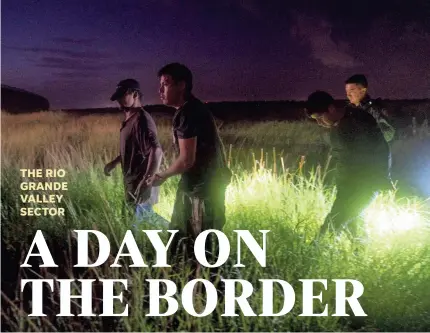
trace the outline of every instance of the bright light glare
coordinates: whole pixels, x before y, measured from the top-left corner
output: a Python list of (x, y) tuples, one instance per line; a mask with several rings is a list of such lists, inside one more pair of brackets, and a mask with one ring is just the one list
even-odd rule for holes
[(273, 175), (268, 172), (258, 172), (258, 174), (255, 174), (250, 180), (246, 189), (249, 194), (255, 194), (259, 192), (261, 186), (266, 187), (267, 185), (272, 183), (274, 179)]
[(411, 208), (393, 207), (386, 205), (384, 206), (377, 205), (371, 206), (366, 209), (364, 217), (368, 231), (372, 233), (376, 233), (380, 235), (385, 235), (391, 233), (405, 232), (417, 228), (422, 227), (424, 222), (422, 217), (418, 212)]

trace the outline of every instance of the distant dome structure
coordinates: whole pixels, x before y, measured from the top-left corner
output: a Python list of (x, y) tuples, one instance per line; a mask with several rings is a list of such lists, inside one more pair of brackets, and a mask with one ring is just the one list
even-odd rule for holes
[(40, 111), (49, 110), (50, 106), (49, 101), (44, 97), (28, 91), (21, 89), (1, 84), (1, 109), (13, 113), (20, 113)]

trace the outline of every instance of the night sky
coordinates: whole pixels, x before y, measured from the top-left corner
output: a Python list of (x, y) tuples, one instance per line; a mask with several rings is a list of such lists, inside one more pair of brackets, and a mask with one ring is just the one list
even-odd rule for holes
[(53, 108), (87, 108), (116, 106), (109, 98), (119, 80), (131, 77), (140, 80), (144, 96), (144, 104), (159, 104), (157, 70), (168, 62), (179, 61), (190, 67), (194, 74), (195, 94), (204, 101), (289, 100), (305, 99), (314, 89), (325, 89), (338, 98), (344, 98), (344, 80), (352, 74), (361, 73), (368, 75), (371, 96), (394, 99), (430, 97), (430, 0), (403, 1), (294, 1), (220, 0), (216, 1), (130, 0), (54, 0), (50, 1), (2, 0), (2, 83), (38, 93), (48, 98)]

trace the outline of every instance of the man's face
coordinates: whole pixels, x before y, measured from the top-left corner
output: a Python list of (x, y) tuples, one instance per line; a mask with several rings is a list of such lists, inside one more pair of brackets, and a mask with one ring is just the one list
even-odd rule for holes
[(184, 93), (184, 84), (180, 82), (178, 83), (175, 82), (170, 75), (162, 75), (160, 78), (160, 85), (159, 92), (162, 103), (169, 106), (176, 106), (179, 104)]
[(355, 84), (349, 83), (350, 84), (346, 84), (345, 88), (346, 90), (346, 94), (349, 101), (353, 104), (358, 105), (365, 96), (366, 94), (366, 88), (359, 84)]
[(132, 108), (135, 103), (135, 101), (136, 97), (135, 98), (136, 93), (128, 91), (122, 96), (117, 99), (117, 101), (119, 104), (121, 108)]

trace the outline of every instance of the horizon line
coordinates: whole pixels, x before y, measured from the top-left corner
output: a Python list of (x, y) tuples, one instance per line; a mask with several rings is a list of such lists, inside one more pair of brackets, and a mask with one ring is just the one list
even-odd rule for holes
[[(229, 101), (231, 100), (217, 101), (201, 101), (206, 104), (239, 103), (247, 104), (250, 103), (254, 104), (261, 103), (304, 103), (306, 100), (250, 100), (252, 101), (243, 100)], [(70, 108), (53, 108), (50, 110), (64, 110), (68, 111), (73, 110), (81, 110), (104, 109), (119, 109), (119, 106), (102, 106), (98, 107), (92, 107)], [(430, 97), (425, 98), (401, 98), (397, 99), (385, 98), (378, 98), (379, 100), (384, 101), (430, 101)], [(170, 107), (163, 104), (142, 104), (143, 107), (165, 107), (169, 108)], [(347, 101), (346, 97), (345, 99), (335, 99), (335, 102), (342, 102)]]

